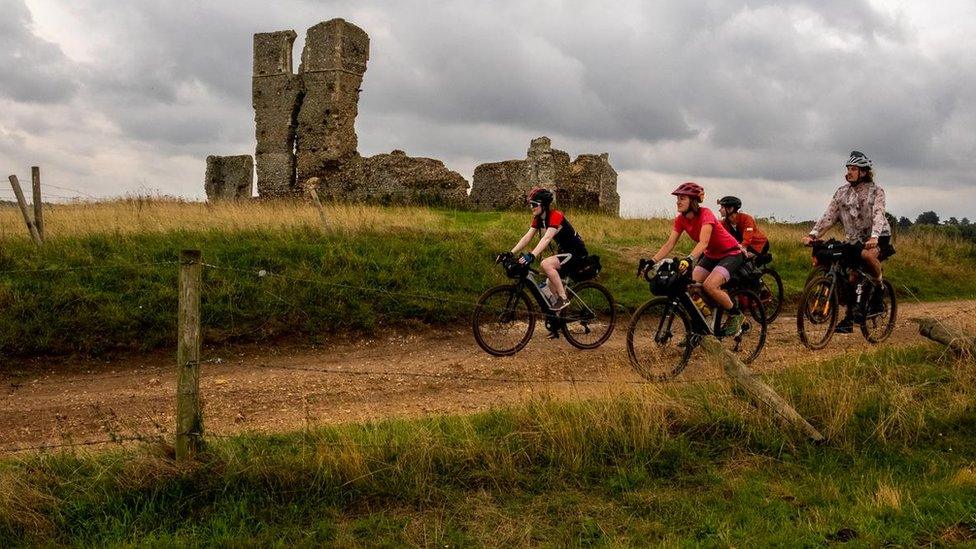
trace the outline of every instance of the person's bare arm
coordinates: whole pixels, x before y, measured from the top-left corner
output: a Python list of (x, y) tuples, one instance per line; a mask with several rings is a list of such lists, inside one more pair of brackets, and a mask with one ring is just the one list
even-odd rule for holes
[(668, 239), (664, 244), (652, 258), (655, 263), (668, 256), (673, 249), (681, 234), (673, 229)]
[(524, 248), (531, 240), (536, 230), (535, 228), (530, 228), (511, 251), (512, 254), (516, 254)]

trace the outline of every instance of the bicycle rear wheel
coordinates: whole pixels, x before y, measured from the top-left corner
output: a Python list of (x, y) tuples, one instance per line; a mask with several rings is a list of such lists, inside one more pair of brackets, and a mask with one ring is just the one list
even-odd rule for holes
[[(880, 305), (879, 310), (873, 313), (869, 312), (861, 325), (862, 334), (870, 343), (880, 343), (889, 337), (893, 331), (895, 324), (897, 308), (897, 303), (893, 287), (887, 280), (883, 280), (881, 287), (873, 286), (872, 293), (881, 291)], [(874, 295), (868, 296), (869, 304)]]
[(694, 347), (697, 343), (697, 337), (693, 334), (688, 314), (669, 298), (661, 297), (650, 300), (636, 310), (629, 323), (627, 337), (627, 347), (630, 364), (636, 372), (646, 379), (653, 382), (665, 381), (678, 375), (687, 365)]
[(724, 347), (731, 352), (743, 363), (749, 364), (759, 355), (765, 343), (767, 332), (768, 321), (765, 314), (765, 308), (758, 295), (751, 291), (742, 289), (734, 289), (729, 291), (729, 295), (733, 302), (738, 304), (744, 315), (744, 319), (740, 329), (737, 334), (723, 335), (719, 337)]
[(570, 288), (571, 304), (560, 313), (564, 323), (562, 329), (563, 334), (571, 345), (581, 349), (594, 349), (605, 343), (614, 330), (616, 318), (616, 304), (608, 289), (596, 282), (584, 282)]
[(823, 349), (830, 340), (837, 325), (839, 308), (837, 292), (833, 290), (832, 278), (825, 276), (818, 276), (812, 278), (806, 286), (802, 295), (797, 313), (797, 324), (798, 334), (802, 343), (811, 350)]
[(527, 345), (534, 331), (536, 320), (536, 309), (523, 291), (519, 291), (516, 285), (500, 285), (487, 290), (478, 300), (472, 319), (473, 334), (478, 345), (487, 352), (495, 356), (506, 356), (515, 354)]
[(781, 310), (784, 297), (783, 283), (777, 271), (770, 267), (762, 269), (762, 276), (760, 280), (759, 296), (764, 306), (766, 314), (766, 322), (771, 323), (776, 319)]

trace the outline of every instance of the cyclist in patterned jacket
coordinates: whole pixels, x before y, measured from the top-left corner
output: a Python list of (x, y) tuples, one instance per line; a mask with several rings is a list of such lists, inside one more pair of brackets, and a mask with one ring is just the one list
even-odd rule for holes
[[(891, 228), (885, 214), (885, 192), (873, 180), (873, 164), (869, 158), (860, 151), (852, 151), (846, 164), (847, 172), (845, 178), (848, 183), (838, 188), (824, 214), (807, 236), (802, 238), (802, 244), (808, 245), (836, 224), (841, 222), (847, 242), (859, 242), (863, 244), (861, 257), (875, 284), (880, 284), (882, 279), (882, 261), (896, 252), (890, 242), (891, 236)], [(849, 333), (854, 329), (850, 306), (845, 317), (837, 326), (836, 333)], [(873, 307), (881, 307), (880, 302), (869, 304)], [(881, 297), (880, 292), (875, 292), (876, 296)]]
[(559, 270), (566, 269), (573, 271), (582, 259), (588, 256), (588, 252), (582, 239), (562, 212), (551, 208), (555, 196), (549, 189), (535, 187), (527, 194), (527, 203), (532, 211), (533, 217), (528, 231), (510, 252), (514, 255), (526, 247), (536, 233), (540, 234), (540, 240), (531, 252), (523, 254), (519, 260), (520, 264), (531, 264), (553, 240), (557, 244), (557, 254), (546, 258), (541, 261), (540, 265), (549, 282), (549, 287), (557, 299), (551, 306), (552, 310), (559, 311), (571, 304), (559, 274)]

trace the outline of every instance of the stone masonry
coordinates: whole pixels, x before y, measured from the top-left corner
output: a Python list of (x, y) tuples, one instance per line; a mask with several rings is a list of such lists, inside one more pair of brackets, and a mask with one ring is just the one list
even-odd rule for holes
[(524, 207), (525, 196), (530, 189), (537, 186), (553, 189), (559, 207), (586, 210), (595, 210), (619, 216), (619, 196), (617, 192), (617, 174), (609, 163), (608, 154), (594, 155), (590, 154), (580, 155), (573, 163), (566, 152), (551, 148), (551, 140), (547, 137), (540, 137), (532, 140), (525, 160), (512, 160), (478, 165), (475, 169), (470, 200), (474, 208), (484, 210), (515, 209)]
[(362, 29), (341, 19), (334, 19), (308, 28), (299, 74), (303, 82), (305, 92), (298, 115), (297, 139), (295, 148), (297, 157), (297, 180), (301, 181), (338, 168), (342, 164), (359, 156), (357, 151), (358, 141), (354, 125), (358, 110), (359, 95), (369, 55), (369, 37)]
[(205, 185), (206, 194), (209, 201), (233, 199), (250, 199), (252, 194), (254, 165), (251, 155), (225, 156), (219, 156), (211, 155), (206, 158), (207, 163)]
[(296, 120), (302, 96), (302, 80), (292, 72), (292, 53), (294, 41), (297, 35), (293, 30), (254, 34), (254, 52), (252, 86), (252, 102), (255, 114), (257, 181), (259, 195), (263, 197), (283, 197), (295, 194), (295, 163), (294, 146), (296, 131)]
[[(359, 154), (355, 122), (358, 112), (358, 102), (369, 57), (370, 38), (364, 30), (339, 18), (309, 27), (298, 73), (293, 73), (292, 51), (297, 34), (291, 30), (254, 34), (252, 102), (255, 113), (257, 191), (261, 198), (296, 197), (307, 182), (314, 179), (322, 197), (330, 200), (380, 203), (442, 205), (459, 208), (496, 209), (522, 208), (526, 191), (537, 185), (554, 190), (559, 206), (618, 214), (617, 175), (609, 163), (608, 155), (581, 155), (571, 162), (568, 154), (552, 147), (548, 137), (533, 139), (525, 159), (483, 164), (476, 168), (469, 198), (468, 181), (436, 159), (410, 157), (400, 150), (365, 158)], [(245, 196), (243, 187), (251, 188), (239, 172), (243, 164), (221, 159), (239, 159), (244, 157), (209, 157), (206, 186), (208, 198)]]

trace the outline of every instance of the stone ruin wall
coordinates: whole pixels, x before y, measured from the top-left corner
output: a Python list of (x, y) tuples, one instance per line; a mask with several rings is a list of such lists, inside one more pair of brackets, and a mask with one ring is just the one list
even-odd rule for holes
[(559, 208), (598, 211), (612, 215), (619, 215), (619, 196), (617, 192), (617, 174), (610, 164), (607, 152), (599, 155), (587, 154), (580, 155), (570, 163), (570, 157), (566, 152), (552, 148), (550, 139), (544, 136), (532, 140), (525, 159), (482, 164), (475, 169), (470, 200), (473, 207), (482, 210), (491, 210), (523, 208), (526, 193), (533, 187), (545, 187), (554, 191)]
[[(298, 72), (293, 72), (292, 51), (297, 34), (291, 30), (254, 34), (252, 100), (255, 116), (257, 190), (260, 198), (281, 198), (299, 196), (309, 181), (315, 182), (320, 195), (327, 200), (395, 204), (433, 204), (458, 208), (503, 209), (523, 207), (525, 193), (535, 185), (554, 189), (560, 207), (598, 210), (617, 215), (620, 199), (616, 192), (616, 174), (605, 155), (580, 155), (573, 163), (565, 152), (552, 148), (549, 138), (533, 139), (526, 159), (484, 164), (476, 167), (470, 198), (468, 181), (436, 159), (409, 157), (402, 150), (363, 158), (358, 152), (358, 139), (355, 129), (359, 98), (369, 56), (369, 36), (360, 28), (339, 18), (317, 24), (308, 30)], [(218, 169), (208, 157), (207, 199), (249, 196), (252, 183), (250, 175), (245, 178), (241, 169)], [(232, 159), (239, 168), (242, 157), (210, 157)]]

